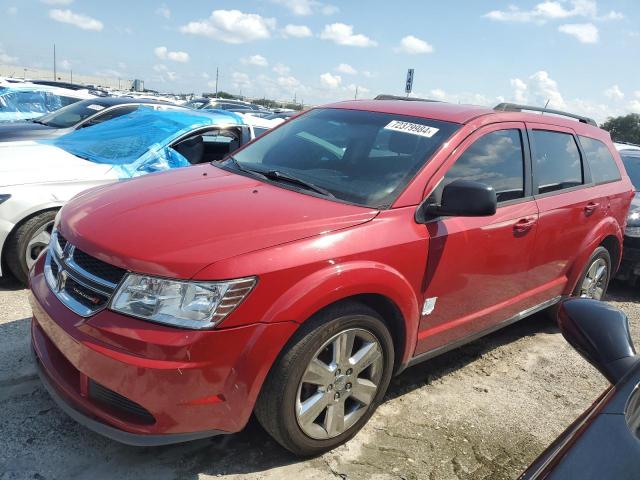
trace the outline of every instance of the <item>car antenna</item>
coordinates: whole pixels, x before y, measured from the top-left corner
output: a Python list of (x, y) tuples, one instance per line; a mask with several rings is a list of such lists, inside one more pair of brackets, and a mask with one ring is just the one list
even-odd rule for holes
[[(544, 109), (545, 110), (546, 110), (550, 101), (550, 100), (549, 98), (545, 104)], [(543, 115), (544, 115), (545, 112), (544, 111), (540, 114)]]

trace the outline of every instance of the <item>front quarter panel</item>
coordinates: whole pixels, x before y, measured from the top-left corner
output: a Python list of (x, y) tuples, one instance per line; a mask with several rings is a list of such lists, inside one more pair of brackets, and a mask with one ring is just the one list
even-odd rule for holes
[(406, 331), (403, 357), (405, 361), (412, 355), (415, 347), (428, 246), (427, 229), (413, 221), (414, 207), (384, 211), (373, 220), (361, 225), (224, 260), (211, 265), (195, 275), (195, 279), (205, 280), (233, 278), (254, 275), (258, 276), (258, 284), (242, 305), (220, 324), (220, 329), (258, 322), (280, 322), (291, 321), (302, 323), (325, 306), (355, 295), (368, 294), (382, 295), (393, 302), (402, 315)]

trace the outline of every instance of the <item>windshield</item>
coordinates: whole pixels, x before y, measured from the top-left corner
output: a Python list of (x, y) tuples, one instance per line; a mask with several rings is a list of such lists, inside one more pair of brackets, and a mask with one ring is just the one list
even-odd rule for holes
[(94, 100), (84, 100), (63, 108), (59, 110), (37, 118), (37, 122), (54, 128), (68, 128), (73, 126), (93, 115), (107, 108)]
[(627, 172), (636, 190), (636, 191), (640, 190), (640, 151), (631, 153), (622, 151), (620, 154)]
[(440, 145), (458, 129), (459, 124), (400, 115), (341, 109), (315, 109), (270, 132), (234, 155), (233, 162), (226, 162), (229, 168), (252, 170), (264, 173), (275, 171), (328, 191), (339, 200), (375, 208), (385, 208), (389, 206)]

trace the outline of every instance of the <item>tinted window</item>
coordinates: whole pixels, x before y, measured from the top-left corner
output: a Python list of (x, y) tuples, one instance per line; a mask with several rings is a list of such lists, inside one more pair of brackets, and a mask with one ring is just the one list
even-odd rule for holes
[(579, 138), (581, 144), (590, 168), (592, 179), (594, 183), (603, 183), (622, 179), (616, 163), (607, 146), (601, 141), (587, 137), (581, 136)]
[(632, 182), (636, 190), (640, 190), (640, 151), (621, 151), (620, 154), (624, 164), (626, 171)]
[(106, 107), (98, 102), (91, 100), (78, 102), (51, 113), (43, 116), (38, 119), (39, 122), (55, 128), (66, 128), (71, 127), (106, 108)]
[[(340, 200), (373, 207), (388, 207), (435, 151), (459, 128), (459, 124), (427, 119), (382, 113), (341, 109), (316, 109), (296, 118), (274, 130), (267, 132), (234, 156), (237, 161), (244, 169), (267, 172), (277, 171), (292, 176), (326, 190)], [(236, 168), (231, 161), (224, 164), (225, 168)], [(283, 182), (277, 182), (290, 188), (298, 185)], [(300, 187), (301, 191), (311, 190)]]
[(97, 124), (131, 113), (138, 109), (138, 105), (130, 105), (126, 106), (114, 108), (94, 118), (89, 122), (85, 125), (88, 126), (97, 125)]
[(520, 131), (516, 129), (491, 132), (475, 141), (457, 160), (450, 170), (446, 174), (441, 186), (460, 179), (477, 181), (493, 186), (499, 201), (506, 201), (524, 197), (524, 161), (521, 136)]
[(565, 133), (539, 130), (533, 130), (531, 134), (534, 172), (537, 183), (539, 193), (547, 193), (577, 186), (583, 184), (583, 174), (580, 153), (573, 136)]

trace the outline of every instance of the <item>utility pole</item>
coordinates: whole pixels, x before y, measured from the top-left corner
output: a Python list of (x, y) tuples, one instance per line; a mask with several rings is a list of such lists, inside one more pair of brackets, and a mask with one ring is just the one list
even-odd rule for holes
[(70, 70), (70, 83), (73, 84), (73, 72), (74, 71)]
[(56, 60), (56, 47), (54, 42), (53, 47), (53, 58), (54, 76), (54, 81), (57, 81), (57, 77)]
[(356, 85), (355, 93), (354, 98), (354, 100), (357, 100), (358, 92), (358, 86)]
[(218, 93), (218, 88), (219, 70), (217, 66), (216, 70), (216, 74), (215, 91), (215, 96), (217, 99)]

